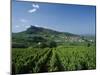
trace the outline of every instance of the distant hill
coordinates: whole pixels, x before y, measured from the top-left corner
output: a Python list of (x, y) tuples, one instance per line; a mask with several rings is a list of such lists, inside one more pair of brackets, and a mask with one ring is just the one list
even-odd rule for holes
[(31, 44), (41, 42), (53, 41), (58, 42), (72, 41), (76, 41), (80, 39), (80, 37), (81, 36), (77, 35), (67, 32), (61, 32), (53, 30), (40, 27), (33, 26), (29, 26), (31, 27), (27, 28), (27, 30), (20, 32), (16, 33), (12, 33), (12, 41), (14, 44), (18, 43)]

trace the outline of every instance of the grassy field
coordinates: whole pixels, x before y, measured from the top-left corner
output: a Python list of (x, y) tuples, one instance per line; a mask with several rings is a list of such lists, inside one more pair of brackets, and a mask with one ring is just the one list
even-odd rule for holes
[(54, 48), (12, 48), (12, 70), (13, 70), (12, 72), (17, 74), (21, 73), (19, 74), (28, 73), (35, 73), (48, 72), (65, 71), (84, 70), (88, 70), (97, 68), (96, 67), (96, 50), (95, 45), (92, 45), (88, 47), (88, 46), (83, 45), (73, 46), (75, 45), (69, 46), (70, 45), (66, 46), (62, 45)]

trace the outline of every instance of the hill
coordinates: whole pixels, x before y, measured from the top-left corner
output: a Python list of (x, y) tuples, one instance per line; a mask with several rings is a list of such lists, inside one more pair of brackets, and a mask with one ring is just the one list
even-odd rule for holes
[(22, 44), (24, 43), (25, 45), (29, 44), (27, 45), (32, 45), (38, 43), (49, 42), (53, 41), (54, 42), (60, 42), (75, 41), (79, 41), (80, 40), (80, 36), (78, 35), (73, 34), (68, 32), (61, 32), (53, 30), (40, 27), (33, 26), (29, 26), (31, 27), (27, 28), (27, 30), (20, 32), (16, 33), (12, 33), (12, 41), (15, 47), (17, 43), (18, 45), (19, 43)]

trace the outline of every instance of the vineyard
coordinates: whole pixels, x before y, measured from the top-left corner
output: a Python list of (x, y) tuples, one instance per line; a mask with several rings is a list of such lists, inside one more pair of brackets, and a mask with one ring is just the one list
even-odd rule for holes
[(20, 74), (24, 74), (43, 73), (58, 72), (62, 72), (67, 71), (65, 72), (71, 71), (90, 70), (95, 70), (96, 68), (96, 21), (96, 6), (93, 5), (93, 6), (88, 5), (84, 6), (85, 5), (67, 4), (54, 3), (42, 2), (31, 2), (13, 0), (11, 1), (12, 9), (11, 14), (12, 18), (11, 23), (12, 24), (11, 29), (11, 69), (12, 75)]
[(89, 46), (91, 47), (83, 46), (57, 46), (59, 47), (49, 48), (13, 48), (12, 51), (12, 69), (13, 74), (17, 74), (30, 73), (34, 73), (49, 72), (66, 71), (82, 70), (86, 70), (95, 69), (96, 67), (96, 55), (95, 46)]

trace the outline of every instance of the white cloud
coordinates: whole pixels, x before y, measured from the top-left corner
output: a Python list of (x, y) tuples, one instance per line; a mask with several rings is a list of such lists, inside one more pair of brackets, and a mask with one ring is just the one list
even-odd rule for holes
[(28, 28), (31, 26), (28, 25), (23, 27)]
[(34, 9), (31, 9), (27, 12), (31, 13), (35, 12), (37, 9), (33, 8)]
[(23, 23), (22, 26), (25, 26)]
[(20, 19), (20, 22), (25, 23), (28, 21), (24, 19)]
[(33, 13), (37, 11), (38, 8), (39, 10), (39, 5), (37, 4), (32, 4), (32, 6), (33, 8), (27, 11), (30, 13)]
[(21, 27), (17, 25), (15, 27), (17, 28)]
[(39, 5), (37, 4), (33, 4), (31, 5), (35, 8), (39, 8)]
[(33, 26), (40, 27), (39, 25), (35, 25)]

